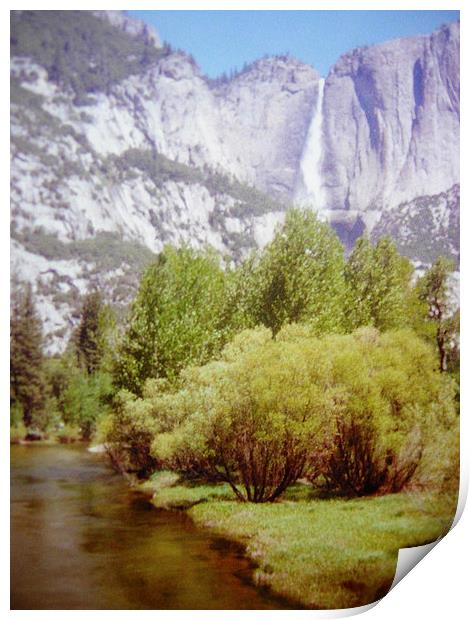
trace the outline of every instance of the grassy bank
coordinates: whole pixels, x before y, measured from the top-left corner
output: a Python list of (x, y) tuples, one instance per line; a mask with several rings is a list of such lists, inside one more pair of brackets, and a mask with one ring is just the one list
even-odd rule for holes
[(245, 504), (234, 501), (227, 485), (175, 485), (175, 477), (171, 474), (161, 474), (145, 485), (156, 490), (153, 501), (158, 508), (185, 508), (196, 524), (210, 528), (217, 534), (244, 544), (248, 556), (258, 564), (254, 577), (257, 584), (270, 587), (274, 592), (311, 608), (342, 608), (362, 605), (378, 599), (388, 591), (395, 574), (398, 548), (429, 543), (445, 533), (451, 524), (455, 508), (455, 498), (440, 494), (414, 492), (351, 500), (337, 499), (319, 499), (308, 486), (297, 485), (287, 493), (284, 500), (273, 504)]

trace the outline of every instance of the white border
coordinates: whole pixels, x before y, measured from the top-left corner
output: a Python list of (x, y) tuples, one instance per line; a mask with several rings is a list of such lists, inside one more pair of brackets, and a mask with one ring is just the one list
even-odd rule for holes
[[(415, 570), (375, 606), (368, 606), (367, 617), (371, 619), (394, 620), (401, 615), (405, 618), (441, 618), (445, 616), (455, 619), (462, 618), (468, 610), (468, 555), (470, 523), (468, 508), (458, 524)], [(466, 59), (469, 53), (466, 32), (466, 10), (462, 2), (435, 0), (422, 1), (398, 0), (391, 2), (345, 2), (319, 2), (239, 0), (221, 3), (210, 1), (141, 2), (134, 8), (120, 1), (97, 4), (84, 0), (80, 4), (65, 7), (91, 10), (96, 8), (153, 10), (160, 9), (186, 10), (191, 9), (272, 9), (387, 10), (432, 10), (454, 9), (461, 11), (461, 26), (464, 30), (461, 58)], [(9, 297), (9, 171), (6, 163), (9, 159), (9, 92), (5, 90), (2, 99), (3, 122), (2, 129), (3, 165), (1, 169), (2, 188), (5, 204), (0, 212), (0, 234), (4, 236), (0, 245), (3, 260), (0, 332), (2, 350), (8, 351)], [(349, 615), (346, 610), (325, 612), (305, 611), (167, 611), (138, 611), (148, 617), (157, 615), (160, 619), (195, 618), (247, 618), (339, 617)], [(9, 549), (9, 518), (6, 504), (9, 500), (8, 425), (8, 402), (9, 384), (7, 380), (8, 357), (2, 356), (1, 390), (4, 436), (4, 474), (1, 478), (1, 496), (5, 502), (5, 508), (2, 512), (2, 550)], [(5, 60), (2, 64), (3, 77), (2, 84), (9, 84), (8, 70), (9, 46), (9, 10), (23, 8), (64, 9), (63, 2), (29, 2), (26, 7), (10, 3), (8, 9), (2, 9), (0, 24), (2, 56)], [(462, 460), (461, 493), (468, 489), (469, 456), (467, 394), (462, 381), (461, 450)], [(9, 554), (3, 552), (0, 567), (0, 613), (9, 613)], [(14, 611), (17, 619), (30, 618), (33, 612), (35, 618), (80, 618), (89, 615), (90, 611)], [(462, 316), (466, 318), (467, 298), (467, 275), (468, 257), (467, 248), (462, 245), (461, 300)], [(467, 189), (464, 173), (461, 188), (462, 200), (461, 231), (468, 232)], [(468, 125), (465, 116), (462, 120), (462, 170), (468, 163)], [(462, 378), (467, 375), (468, 366), (466, 355), (468, 340), (465, 320), (462, 325)], [(136, 611), (94, 611), (101, 617), (135, 618)], [(463, 107), (466, 111), (467, 76), (464, 63), (461, 78)], [(359, 609), (349, 611), (357, 613)]]

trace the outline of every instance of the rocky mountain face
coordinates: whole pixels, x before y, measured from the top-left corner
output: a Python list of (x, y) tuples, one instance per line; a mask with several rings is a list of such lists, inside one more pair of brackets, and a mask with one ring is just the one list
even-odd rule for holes
[(428, 36), (420, 36), (353, 51), (343, 56), (331, 70), (325, 82), (323, 136), (324, 144), (321, 170), (325, 193), (321, 208), (328, 210), (331, 219), (354, 225), (359, 217), (369, 230), (389, 209), (419, 196), (440, 194), (459, 182), (459, 120), (460, 116), (459, 71), (459, 23), (453, 23)]
[[(459, 111), (459, 24), (446, 25), (436, 33), (353, 51), (342, 57), (324, 80), (312, 67), (286, 56), (260, 59), (229, 79), (210, 80), (203, 76), (191, 56), (165, 46), (151, 28), (118, 12), (17, 12), (11, 15), (11, 144), (12, 274), (35, 285), (51, 348), (60, 347), (75, 322), (81, 294), (92, 284), (101, 287), (116, 307), (124, 309), (136, 288), (139, 271), (165, 243), (211, 246), (235, 259), (268, 242), (291, 202), (310, 205), (332, 222), (347, 246), (363, 231), (392, 233), (415, 261), (427, 261), (433, 252), (409, 232), (420, 218), (430, 217), (439, 229), (448, 255), (458, 253)], [(401, 226), (406, 212), (408, 228)]]

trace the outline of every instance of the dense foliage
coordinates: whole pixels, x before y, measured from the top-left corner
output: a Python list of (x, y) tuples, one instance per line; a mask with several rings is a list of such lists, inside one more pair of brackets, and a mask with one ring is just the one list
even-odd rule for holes
[(101, 295), (97, 290), (90, 293), (85, 297), (82, 308), (81, 319), (76, 331), (75, 338), (75, 344), (77, 355), (77, 360), (80, 366), (84, 368), (88, 375), (94, 374), (100, 366), (104, 353), (105, 342), (103, 338), (105, 329), (103, 322), (104, 318), (103, 313), (103, 304)]
[[(332, 362), (326, 382), (339, 391), (332, 416), (333, 432), (320, 459), (319, 469), (328, 489), (347, 495), (361, 495), (399, 491), (411, 481), (421, 463), (424, 453), (427, 458), (437, 445), (447, 442), (447, 430), (457, 430), (457, 418), (453, 400), (455, 387), (450, 378), (439, 376), (433, 350), (409, 330), (391, 331), (382, 334), (370, 328), (356, 331), (352, 336), (343, 336), (336, 339), (336, 344), (330, 353)], [(420, 473), (423, 482), (430, 474), (425, 466)]]
[[(176, 389), (169, 389), (168, 384), (149, 384), (142, 399), (129, 398), (120, 401), (119, 412), (109, 421), (107, 440), (114, 457), (119, 459), (120, 445), (124, 462), (140, 472), (161, 466), (228, 482), (238, 499), (258, 502), (273, 501), (301, 476), (306, 476), (331, 490), (348, 496), (399, 491), (413, 478), (425, 454), (432, 452), (456, 430), (457, 418), (454, 408), (452, 381), (438, 372), (432, 349), (410, 331), (389, 332), (382, 335), (374, 329), (360, 330), (351, 335), (313, 336), (310, 327), (292, 327), (280, 331), (275, 341), (266, 328), (242, 332), (224, 350), (220, 359), (204, 366), (185, 370)], [(425, 465), (419, 475), (423, 483), (431, 473)], [(137, 454), (133, 441), (137, 436), (141, 452)]]
[(112, 314), (103, 303), (99, 294), (95, 292), (90, 293), (84, 298), (79, 324), (63, 356), (46, 356), (43, 351), (42, 324), (36, 310), (31, 286), (14, 285), (12, 293), (10, 355), (11, 425), (19, 430), (13, 432), (14, 438), (19, 440), (34, 432), (39, 436), (55, 435), (61, 440), (66, 441), (80, 437), (88, 440), (94, 432), (97, 420), (105, 413), (112, 400), (112, 383), (108, 369), (112, 339), (110, 331), (115, 325)]
[(54, 420), (56, 427), (60, 430), (63, 424), (74, 433), (87, 440), (91, 438), (95, 431), (97, 422), (107, 411), (111, 402), (113, 393), (110, 374), (103, 370), (98, 368), (92, 373), (88, 373), (84, 368), (77, 365), (76, 354), (66, 354), (61, 359), (53, 358), (47, 361), (47, 376), (51, 391), (49, 405), (51, 412), (55, 412)]
[(224, 275), (216, 255), (211, 252), (201, 252), (187, 248), (175, 249), (168, 246), (144, 273), (138, 293), (131, 310), (127, 328), (119, 347), (114, 367), (114, 381), (116, 386), (140, 395), (146, 378), (175, 378), (186, 365), (193, 363), (203, 363), (220, 350), (224, 337), (224, 328), (220, 320), (220, 311), (224, 288)]
[(148, 404), (137, 400), (135, 396), (123, 390), (115, 399), (113, 405), (113, 414), (103, 419), (98, 427), (98, 438), (105, 442), (108, 454), (115, 468), (122, 472), (136, 474), (140, 479), (149, 475), (157, 468), (158, 463), (151, 453), (151, 445), (158, 428), (156, 420), (148, 414)]
[(294, 322), (309, 322), (318, 333), (343, 330), (343, 316), (345, 296), (343, 269), (344, 265), (343, 247), (328, 224), (319, 221), (313, 212), (292, 210), (287, 213), (283, 227), (278, 230), (273, 240), (257, 260), (252, 263), (250, 277), (244, 279), (245, 312), (250, 318), (253, 325), (261, 324), (270, 328), (274, 337), (283, 325)]
[(412, 267), (409, 260), (399, 255), (392, 240), (386, 237), (381, 238), (374, 247), (366, 237), (360, 237), (352, 251), (346, 266), (345, 275), (348, 294), (348, 306), (351, 310), (348, 321), (353, 329), (367, 324), (383, 330), (406, 326), (410, 322), (409, 309), (411, 290)]
[(12, 290), (11, 305), (10, 356), (10, 406), (14, 425), (22, 421), (26, 427), (35, 426), (42, 426), (46, 402), (46, 387), (44, 377), (44, 369), (42, 323), (36, 310), (31, 285), (22, 286), (15, 284)]
[[(267, 329), (241, 333), (224, 351), (221, 361), (186, 373), (182, 392), (175, 394), (176, 401), (187, 400), (186, 417), (172, 432), (158, 435), (153, 445), (153, 455), (179, 467), (187, 461), (193, 467), (202, 466), (202, 471), (227, 481), (239, 499), (257, 502), (272, 501), (281, 495), (289, 485), (302, 475), (307, 465), (308, 455), (323, 435), (322, 423), (325, 410), (324, 396), (312, 379), (316, 371), (314, 364), (306, 368), (301, 359), (301, 355), (293, 354), (298, 346), (289, 346), (273, 341)], [(157, 397), (154, 410), (158, 416), (160, 402)], [(165, 400), (166, 408), (172, 403), (168, 395)]]
[[(214, 251), (166, 247), (144, 272), (124, 330), (118, 330), (112, 314), (95, 290), (83, 298), (79, 322), (65, 355), (43, 362), (39, 323), (34, 313), (31, 290), (19, 298), (12, 316), (12, 361), (31, 358), (31, 368), (11, 374), (14, 411), (48, 410), (41, 427), (62, 426), (62, 435), (78, 433), (104, 443), (116, 468), (143, 478), (164, 467), (190, 478), (225, 481), (238, 499), (257, 503), (275, 501), (301, 476), (326, 492), (350, 496), (391, 493), (413, 485), (455, 488), (458, 477), (458, 418), (454, 377), (458, 361), (458, 325), (450, 294), (451, 264), (441, 258), (414, 284), (411, 264), (398, 253), (391, 239), (383, 238), (374, 246), (365, 237), (358, 240), (347, 261), (335, 233), (311, 211), (290, 211), (270, 244), (238, 265), (226, 265)], [(35, 403), (27, 405), (20, 398), (23, 379), (38, 387), (26, 393)], [(32, 425), (32, 413), (25, 414), (24, 423)], [(47, 389), (42, 390), (40, 377), (46, 377)], [(452, 373), (446, 372), (451, 359)]]
[(455, 364), (455, 354), (458, 349), (459, 313), (453, 306), (449, 284), (450, 276), (454, 269), (454, 265), (452, 261), (443, 257), (439, 257), (421, 279), (417, 285), (419, 297), (425, 304), (426, 312), (426, 321), (432, 325), (431, 330), (434, 336), (439, 353), (440, 367), (441, 371), (448, 370), (449, 357)]

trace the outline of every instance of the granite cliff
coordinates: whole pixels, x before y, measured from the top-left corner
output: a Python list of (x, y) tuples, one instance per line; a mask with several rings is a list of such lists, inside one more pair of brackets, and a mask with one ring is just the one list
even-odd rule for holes
[(403, 245), (415, 262), (427, 262), (434, 251), (420, 241), (421, 217), (429, 223), (431, 237), (436, 225), (446, 253), (458, 258), (459, 154), (459, 23), (446, 25), (434, 33), (352, 51), (340, 58), (324, 79), (315, 69), (289, 56), (263, 57), (229, 78), (207, 79), (190, 56), (161, 43), (157, 32), (119, 12), (46, 12), (16, 11), (11, 18), (11, 155), (12, 274), (34, 283), (51, 347), (61, 347), (75, 321), (81, 295), (92, 282), (104, 289), (109, 300), (124, 310), (135, 289), (139, 271), (165, 243), (209, 245), (237, 260), (254, 247), (261, 247), (271, 238), (286, 209), (294, 202), (309, 205), (332, 223), (348, 247), (363, 230), (414, 241)]

